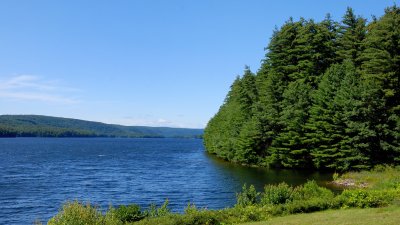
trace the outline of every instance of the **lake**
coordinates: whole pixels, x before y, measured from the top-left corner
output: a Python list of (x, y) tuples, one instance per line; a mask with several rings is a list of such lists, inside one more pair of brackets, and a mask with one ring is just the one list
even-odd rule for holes
[(322, 184), (331, 178), (331, 174), (323, 174), (308, 171), (276, 170), (238, 166), (225, 162), (207, 154), (200, 139), (155, 139), (81, 138), (2, 138), (0, 144), (0, 224), (30, 224), (37, 219), (45, 222), (57, 213), (61, 206), (68, 200), (77, 200), (94, 204), (106, 210), (110, 205), (115, 206), (134, 203), (146, 207), (151, 203), (161, 204), (168, 198), (172, 211), (182, 211), (189, 202), (199, 207), (205, 207), (211, 209), (224, 208), (235, 205), (235, 193), (240, 191), (243, 184), (254, 184), (258, 190), (262, 190), (265, 184), (278, 183), (284, 181), (290, 184), (299, 185), (310, 179), (316, 180)]

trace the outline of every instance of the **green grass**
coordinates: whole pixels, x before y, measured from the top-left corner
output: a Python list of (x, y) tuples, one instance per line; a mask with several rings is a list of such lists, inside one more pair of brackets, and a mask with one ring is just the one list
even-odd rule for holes
[(305, 214), (299, 214), (280, 217), (275, 217), (267, 221), (260, 222), (246, 223), (241, 225), (308, 225), (312, 224), (325, 225), (383, 225), (396, 225), (400, 224), (400, 206), (389, 206), (391, 207), (379, 208), (357, 209), (353, 209), (331, 210), (320, 212)]
[(338, 178), (338, 181), (343, 180), (352, 180), (357, 185), (362, 183), (366, 184), (367, 188), (374, 189), (381, 189), (400, 188), (400, 166), (395, 167), (383, 166), (378, 166), (373, 169), (369, 171), (349, 172), (342, 175)]

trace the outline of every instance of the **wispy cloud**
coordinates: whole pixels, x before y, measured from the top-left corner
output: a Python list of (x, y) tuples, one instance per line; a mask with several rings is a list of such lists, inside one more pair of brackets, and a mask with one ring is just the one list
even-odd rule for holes
[(143, 126), (162, 127), (166, 127), (187, 128), (203, 128), (205, 127), (201, 124), (195, 124), (181, 121), (177, 120), (171, 120), (163, 118), (155, 118), (152, 116), (146, 116), (146, 118), (140, 117), (124, 116), (126, 117), (119, 118), (115, 118), (103, 120), (104, 123), (118, 124), (130, 126)]
[(4, 79), (0, 79), (0, 98), (5, 99), (13, 100), (30, 101), (37, 101), (55, 103), (68, 104), (72, 104), (77, 103), (80, 101), (75, 98), (70, 96), (70, 93), (76, 91), (76, 89), (60, 86), (57, 81), (51, 80), (46, 80), (38, 76), (28, 75), (19, 75)]
[(181, 125), (172, 121), (166, 119), (160, 118), (156, 119), (150, 118), (139, 118), (127, 117), (123, 117), (125, 118), (121, 118), (111, 119), (105, 122), (110, 123), (112, 123), (124, 125), (141, 126), (153, 126), (157, 127), (161, 126), (176, 127), (181, 127)]

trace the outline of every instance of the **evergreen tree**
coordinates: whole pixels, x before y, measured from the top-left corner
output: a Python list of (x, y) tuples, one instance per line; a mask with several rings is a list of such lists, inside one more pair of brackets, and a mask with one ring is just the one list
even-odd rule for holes
[(366, 19), (355, 15), (352, 9), (348, 8), (340, 25), (328, 16), (319, 23), (309, 20), (302, 19), (295, 21), (291, 18), (279, 29), (275, 30), (269, 44), (261, 67), (255, 76), (247, 67), (243, 76), (236, 79), (219, 111), (209, 122), (205, 130), (204, 142), (208, 151), (230, 161), (246, 164), (255, 164), (270, 165), (294, 168), (314, 167), (342, 170), (367, 168), (376, 164), (400, 162), (400, 42), (400, 9), (394, 6), (386, 9), (384, 16), (366, 25)]
[(364, 84), (366, 88), (364, 95), (364, 114), (368, 117), (366, 122), (369, 129), (374, 134), (370, 140), (370, 144), (373, 149), (370, 157), (374, 159), (374, 163), (391, 162), (400, 162), (400, 147), (398, 138), (400, 107), (400, 9), (396, 6), (385, 9), (385, 15), (370, 26), (366, 37), (363, 43), (365, 49), (362, 55), (362, 68)]
[(204, 132), (204, 142), (207, 149), (210, 153), (216, 154), (220, 157), (232, 161), (238, 161), (238, 158), (235, 153), (242, 150), (237, 148), (236, 142), (242, 128), (242, 127), (251, 117), (252, 105), (257, 99), (257, 94), (255, 84), (255, 76), (247, 66), (246, 68), (243, 77), (237, 77), (231, 87), (231, 89), (219, 111), (209, 122)]
[(371, 160), (369, 156), (370, 146), (367, 144), (371, 133), (365, 125), (365, 116), (363, 113), (363, 104), (362, 100), (365, 89), (361, 81), (360, 76), (355, 67), (349, 63), (345, 63), (341, 66), (344, 73), (345, 73), (342, 81), (340, 82), (340, 86), (333, 100), (335, 114), (333, 116), (333, 121), (336, 126), (336, 130), (334, 131), (338, 136), (338, 142), (336, 145), (339, 150), (336, 167), (331, 167), (342, 171), (352, 169), (365, 169), (371, 167)]
[(279, 115), (282, 109), (281, 102), (283, 98), (283, 93), (287, 86), (290, 79), (288, 75), (292, 73), (296, 70), (297, 60), (296, 56), (292, 54), (295, 38), (296, 40), (299, 31), (303, 25), (304, 21), (294, 22), (291, 17), (281, 28), (280, 30), (275, 30), (267, 49), (266, 57), (260, 69), (257, 74), (256, 83), (257, 91), (259, 95), (259, 99), (254, 105), (253, 111), (254, 116), (257, 120), (256, 124), (260, 124), (259, 130), (262, 134), (259, 139), (256, 140), (259, 149), (257, 152), (262, 159), (260, 161), (266, 162), (267, 164), (271, 162), (271, 151), (268, 149), (270, 145), (282, 128), (280, 122)]
[(265, 153), (265, 145), (263, 141), (263, 136), (261, 124), (259, 120), (255, 116), (244, 124), (238, 137), (236, 143), (235, 147), (236, 153), (235, 158), (233, 161), (242, 163), (247, 164), (258, 164), (262, 162), (262, 157)]
[(360, 103), (361, 94), (359, 90), (359, 77), (356, 72), (355, 68), (349, 61), (341, 65), (335, 64), (324, 74), (316, 92), (312, 95), (313, 105), (310, 111), (310, 118), (307, 123), (307, 141), (310, 145), (314, 164), (317, 168), (328, 168), (342, 170), (346, 170), (350, 168), (360, 168), (365, 161), (365, 158), (357, 145), (357, 136), (359, 131), (358, 120), (359, 116), (357, 113)]
[(279, 30), (275, 30), (272, 37), (270, 42), (267, 48), (268, 51), (262, 67), (265, 70), (273, 69), (275, 73), (279, 74), (284, 80), (289, 79), (286, 76), (293, 73), (297, 71), (296, 65), (298, 64), (298, 60), (297, 55), (292, 53), (295, 46), (295, 40), (298, 38), (300, 30), (302, 29), (304, 22), (303, 18), (300, 22), (294, 22), (291, 17)]
[(336, 27), (335, 23), (331, 20), (329, 14), (324, 21), (318, 24), (312, 20), (308, 21), (302, 20), (302, 26), (297, 37), (294, 41), (290, 53), (293, 57), (297, 59), (297, 63), (294, 66), (294, 71), (287, 75), (292, 79), (289, 81), (295, 81), (299, 79), (304, 79), (305, 82), (308, 83), (315, 88), (319, 82), (319, 78), (332, 63), (336, 62), (337, 59), (336, 54)]
[(337, 53), (342, 60), (350, 60), (358, 69), (361, 64), (360, 59), (360, 55), (363, 49), (362, 42), (365, 38), (366, 34), (366, 20), (360, 16), (356, 16), (352, 8), (348, 7), (346, 12), (343, 18), (342, 23), (340, 26), (338, 42), (339, 47)]
[(308, 146), (304, 143), (305, 131), (304, 126), (308, 118), (308, 109), (310, 106), (310, 96), (311, 86), (301, 79), (294, 82), (290, 83), (283, 95), (284, 98), (282, 102), (283, 107), (279, 118), (281, 122), (283, 129), (274, 140), (270, 150), (272, 154), (271, 156), (272, 164), (279, 166), (290, 167), (294, 168), (309, 167), (311, 159), (310, 160)]
[(307, 131), (307, 141), (310, 145), (314, 163), (317, 168), (323, 167), (334, 168), (336, 167), (336, 161), (338, 157), (339, 151), (338, 147), (336, 145), (340, 136), (337, 135), (338, 127), (334, 122), (335, 110), (334, 100), (336, 93), (340, 87), (340, 83), (343, 78), (345, 73), (344, 68), (338, 65), (334, 65), (323, 76), (318, 86), (318, 90), (312, 95), (312, 100), (313, 104), (310, 110), (310, 118), (307, 123), (306, 127)]

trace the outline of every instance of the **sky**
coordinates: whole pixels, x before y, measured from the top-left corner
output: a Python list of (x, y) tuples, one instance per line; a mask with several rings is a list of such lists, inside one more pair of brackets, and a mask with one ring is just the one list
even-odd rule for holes
[(370, 19), (372, 15), (379, 17), (384, 14), (384, 8), (395, 4), (400, 5), (400, 0), (285, 0), (277, 1), (255, 0), (204, 0), (200, 1), (176, 0), (109, 0), (67, 0), (61, 1), (47, 0), (0, 0), (0, 114), (31, 114), (55, 116), (126, 125), (134, 125), (203, 128), (220, 107), (235, 77), (242, 74), (247, 64), (256, 73), (266, 53), (264, 49), (267, 45), (275, 28), (280, 26), (292, 16), (295, 20), (301, 17), (321, 21), (329, 12), (334, 20), (340, 21), (348, 5), (358, 14)]

